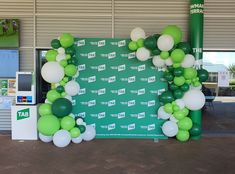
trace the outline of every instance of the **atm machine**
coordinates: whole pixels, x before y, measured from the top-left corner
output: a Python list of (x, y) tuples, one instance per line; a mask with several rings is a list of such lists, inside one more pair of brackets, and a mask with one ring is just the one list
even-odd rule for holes
[(15, 140), (37, 140), (38, 138), (37, 125), (38, 113), (37, 115), (36, 94), (35, 74), (32, 72), (16, 72), (16, 97), (15, 95), (16, 104), (11, 106), (11, 111), (12, 139)]

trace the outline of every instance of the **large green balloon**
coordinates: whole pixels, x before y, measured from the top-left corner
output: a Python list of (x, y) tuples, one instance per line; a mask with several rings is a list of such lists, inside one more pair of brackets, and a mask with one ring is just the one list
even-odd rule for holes
[(181, 86), (180, 85), (180, 89), (185, 92), (189, 90), (190, 87), (189, 84), (185, 83)]
[(186, 117), (184, 118), (177, 123), (179, 128), (179, 129), (188, 131), (189, 130), (191, 129), (193, 125), (192, 120), (188, 117)]
[(164, 111), (171, 114), (173, 113), (173, 107), (171, 103), (168, 103), (164, 105)]
[(208, 79), (209, 75), (207, 70), (203, 69), (201, 69), (197, 71), (199, 79), (200, 82), (204, 82)]
[(182, 111), (183, 110), (179, 110), (179, 111), (174, 112), (173, 116), (178, 120), (181, 120), (186, 117)]
[(167, 69), (168, 71), (173, 73), (174, 71), (174, 67), (172, 66), (168, 66)]
[(197, 70), (191, 67), (192, 68), (185, 68), (184, 71), (184, 78), (188, 80), (189, 79), (193, 79), (197, 77)]
[(65, 75), (70, 76), (70, 77), (75, 75), (77, 71), (77, 67), (75, 65), (71, 64), (70, 64), (66, 66), (64, 70), (65, 71)]
[(159, 97), (160, 102), (163, 102), (164, 104), (168, 103), (172, 103), (170, 102), (174, 101), (174, 99), (173, 95), (170, 91), (166, 91), (162, 93)]
[(172, 51), (171, 54), (172, 61), (175, 63), (181, 63), (183, 60), (185, 56), (185, 54), (183, 50), (181, 49), (176, 49)]
[(72, 105), (71, 101), (65, 98), (58, 98), (60, 99), (56, 99), (52, 104), (52, 112), (55, 116), (59, 117), (63, 117), (69, 115), (71, 113), (72, 109)]
[(47, 99), (51, 102), (53, 102), (57, 99), (61, 97), (60, 93), (58, 93), (55, 89), (51, 89), (53, 90), (48, 91), (47, 95)]
[(189, 132), (190, 132), (190, 135), (195, 136), (201, 135), (202, 130), (201, 129), (201, 128), (198, 124), (194, 123), (192, 128), (191, 128)]
[(170, 72), (165, 72), (163, 76), (167, 81), (173, 81), (174, 77)]
[(190, 54), (192, 51), (190, 44), (187, 42), (181, 42), (177, 45), (177, 49), (178, 48), (183, 50), (185, 54)]
[(177, 43), (181, 42), (182, 38), (182, 32), (180, 28), (175, 25), (170, 25), (166, 27), (162, 30), (161, 34), (167, 34), (172, 36), (174, 40), (174, 44), (179, 44)]
[(157, 34), (153, 34), (153, 36), (157, 42), (158, 38), (162, 35), (155, 33)]
[(57, 57), (58, 53), (56, 50), (48, 50), (45, 56), (46, 60), (49, 61), (55, 61), (56, 59), (56, 55)]
[(138, 48), (144, 47), (144, 40), (145, 39), (141, 38), (137, 40), (137, 44)]
[(179, 99), (183, 97), (184, 94), (182, 90), (181, 89), (177, 89), (173, 92), (175, 99)]
[(81, 133), (79, 128), (75, 127), (71, 129), (70, 132), (72, 138), (75, 138), (81, 135), (79, 134)]
[(75, 126), (75, 122), (74, 118), (73, 118), (69, 116), (65, 116), (67, 117), (63, 117), (61, 121), (61, 125), (62, 129), (68, 130), (69, 131)]
[(156, 40), (154, 36), (151, 36), (147, 37), (144, 41), (144, 46), (148, 49), (152, 50), (156, 49), (157, 45), (156, 47)]
[(59, 41), (60, 39), (60, 44), (65, 48), (67, 48), (73, 45), (74, 41), (74, 37), (70, 34), (68, 33), (63, 33), (60, 37)]
[(157, 48), (153, 50), (152, 50), (151, 54), (152, 52), (152, 55), (160, 55), (161, 51)]
[(51, 44), (52, 48), (57, 49), (61, 47), (60, 41), (57, 39), (53, 39), (51, 42)]
[(165, 51), (163, 51), (160, 53), (160, 57), (165, 60), (166, 59), (169, 57), (169, 52)]
[(44, 103), (40, 105), (38, 111), (39, 111), (39, 115), (41, 116), (50, 115), (52, 114), (51, 104), (45, 103)]
[(70, 46), (72, 47), (69, 47), (65, 49), (65, 53), (71, 55), (72, 57), (75, 53), (75, 49), (74, 46)]
[(128, 44), (128, 48), (132, 51), (136, 51), (138, 48), (137, 42), (133, 41), (132, 41)]
[(178, 86), (182, 86), (185, 82), (185, 78), (182, 76), (178, 77), (175, 77), (173, 81), (174, 81), (174, 84)]
[(57, 117), (56, 117), (52, 115), (47, 115), (40, 117), (37, 124), (38, 130), (38, 131), (44, 135), (49, 136), (51, 136), (58, 131), (60, 127), (60, 123)]
[(181, 67), (177, 67), (179, 68), (175, 68), (174, 71), (174, 75), (180, 77), (178, 76), (182, 76), (184, 72), (184, 69)]
[(184, 108), (181, 110), (184, 115), (187, 116), (189, 114), (189, 110), (186, 108)]
[(179, 90), (179, 87), (173, 83), (169, 85), (169, 89), (173, 91), (177, 90), (178, 88)]
[(79, 64), (79, 62), (77, 58), (75, 57), (72, 58), (68, 60), (68, 63), (71, 64), (78, 66)]
[(182, 142), (184, 142), (188, 140), (190, 136), (188, 131), (183, 130), (179, 130), (176, 136), (176, 139)]

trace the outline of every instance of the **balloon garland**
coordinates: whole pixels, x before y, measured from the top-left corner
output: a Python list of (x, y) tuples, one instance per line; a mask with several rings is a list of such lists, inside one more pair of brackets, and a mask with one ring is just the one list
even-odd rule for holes
[(208, 79), (208, 72), (200, 67), (197, 71), (194, 55), (193, 57), (191, 46), (186, 42), (182, 42), (182, 31), (177, 25), (168, 25), (161, 32), (161, 34), (156, 34), (146, 37), (144, 30), (138, 27), (132, 30), (130, 35), (131, 41), (128, 46), (131, 51), (136, 51), (136, 58), (140, 61), (145, 61), (152, 58), (152, 62), (155, 67), (163, 69), (164, 73), (163, 77), (168, 84), (168, 90), (164, 92), (159, 96), (159, 100), (162, 105), (157, 111), (159, 119), (167, 120), (162, 124), (162, 130), (165, 135), (169, 137), (173, 137), (176, 136), (176, 139), (183, 142), (189, 140), (190, 135), (195, 136), (202, 134), (199, 125), (193, 123), (190, 117), (189, 111), (201, 110), (205, 103), (205, 97), (201, 90), (202, 84), (200, 84)]
[(60, 36), (60, 39), (53, 39), (51, 42), (52, 49), (46, 52), (46, 58), (47, 62), (43, 66), (41, 70), (41, 74), (43, 78), (46, 82), (51, 83), (51, 89), (47, 93), (47, 98), (45, 102), (39, 106), (39, 113), (40, 117), (37, 124), (39, 133), (39, 138), (44, 142), (49, 142), (53, 141), (54, 145), (58, 147), (65, 147), (69, 145), (71, 141), (77, 144), (82, 142), (82, 140), (89, 141), (95, 138), (96, 132), (94, 127), (90, 125), (86, 125), (83, 118), (75, 117), (72, 113), (72, 96), (76, 96), (80, 89), (80, 85), (74, 79), (79, 76), (78, 65), (78, 61), (75, 55), (74, 38), (71, 34), (65, 33)]

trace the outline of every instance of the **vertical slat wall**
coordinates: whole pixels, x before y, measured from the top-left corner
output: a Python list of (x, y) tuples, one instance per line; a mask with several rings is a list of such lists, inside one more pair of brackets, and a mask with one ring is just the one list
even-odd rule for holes
[[(184, 34), (184, 40), (187, 40), (188, 26), (188, 22), (189, 0), (100, 0), (0, 0), (0, 18), (20, 18), (20, 71), (34, 71), (34, 53), (37, 48), (46, 48), (50, 47), (50, 41), (54, 38), (58, 37), (62, 32), (68, 32), (78, 37), (128, 37), (131, 30), (137, 26), (142, 27), (148, 35), (155, 33), (159, 33), (164, 26), (171, 24), (175, 24), (181, 27)], [(205, 0), (205, 21), (204, 44), (204, 49), (235, 50), (235, 0)], [(10, 110), (0, 110), (0, 130), (10, 130)]]

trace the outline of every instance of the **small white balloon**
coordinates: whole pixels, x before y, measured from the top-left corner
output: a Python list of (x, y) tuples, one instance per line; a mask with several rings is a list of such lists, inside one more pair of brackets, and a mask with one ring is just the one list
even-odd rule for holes
[(80, 86), (76, 81), (72, 80), (73, 81), (69, 81), (65, 86), (65, 91), (68, 95), (73, 96), (77, 95), (79, 93), (80, 87)]
[(59, 63), (54, 61), (50, 61), (50, 62), (45, 63), (42, 68), (41, 70), (41, 74), (44, 80), (49, 83), (57, 83), (63, 79), (64, 75), (64, 69)]
[(58, 54), (56, 57), (56, 61), (59, 62), (62, 60), (65, 60), (66, 59), (66, 55), (64, 54)]
[(203, 89), (202, 88), (202, 85), (200, 83), (200, 85), (196, 87), (191, 85), (190, 84), (190, 89), (199, 90)]
[(44, 103), (52, 104), (52, 102), (51, 102), (46, 98)]
[(132, 41), (136, 41), (141, 38), (145, 39), (143, 38), (147, 37), (145, 36), (145, 32), (142, 28), (138, 27), (134, 28), (131, 32), (130, 37)]
[(176, 122), (171, 121), (167, 121), (163, 124), (162, 129), (163, 133), (167, 136), (169, 137), (173, 137), (177, 135), (176, 134), (178, 133), (178, 127), (176, 123)]
[(65, 54), (65, 49), (62, 47), (61, 47), (57, 49), (57, 52), (60, 54)]
[(186, 107), (190, 110), (198, 110), (202, 108), (204, 106), (205, 102), (205, 95), (199, 90), (192, 89), (188, 91), (184, 94), (183, 99), (184, 102)]
[(39, 139), (44, 142), (47, 143), (52, 141), (53, 137), (51, 136), (47, 136), (40, 133), (39, 134)]
[(78, 125), (82, 125), (84, 121), (83, 120), (82, 118), (78, 118), (76, 121), (77, 126)]
[(95, 128), (93, 126), (89, 125), (88, 126), (87, 124), (86, 129), (82, 136), (83, 138), (83, 140), (88, 141), (90, 141), (95, 138), (96, 132)]
[(165, 60), (165, 64), (168, 66), (174, 65), (173, 64), (173, 62), (171, 58), (169, 56), (169, 58)]
[(165, 61), (159, 56), (154, 56), (152, 60), (152, 64), (153, 63), (155, 67), (160, 68), (164, 67), (165, 65)]
[(60, 129), (62, 130), (57, 131), (54, 135), (53, 138), (53, 142), (55, 146), (60, 147), (65, 147), (69, 145), (71, 141), (71, 137), (70, 133), (66, 130)]
[(161, 106), (158, 110), (158, 118), (160, 119), (164, 119), (165, 120), (170, 118), (171, 114), (165, 112), (164, 107), (165, 106)]
[(69, 116), (75, 119), (75, 115), (72, 113), (70, 113)]
[(195, 60), (194, 56), (190, 54), (186, 54), (181, 64), (182, 67), (185, 68), (189, 68), (194, 66)]
[(170, 117), (170, 121), (177, 123), (178, 121), (172, 114)]
[(181, 99), (176, 99), (175, 101), (177, 105), (178, 105), (180, 109), (183, 109), (185, 106), (185, 104), (183, 100)]
[(149, 59), (151, 54), (149, 50), (144, 47), (140, 47), (142, 48), (138, 48), (136, 54), (137, 59), (141, 61), (145, 61)]
[(158, 48), (162, 51), (168, 51), (172, 49), (174, 45), (174, 38), (173, 40), (172, 36), (164, 34), (162, 35), (158, 38), (157, 43)]
[(72, 96), (68, 95), (67, 95), (63, 98), (65, 98), (71, 101), (72, 103), (73, 99), (72, 101)]
[(83, 139), (82, 134), (81, 135), (75, 138), (72, 138), (72, 142), (76, 144), (77, 144), (81, 143)]

